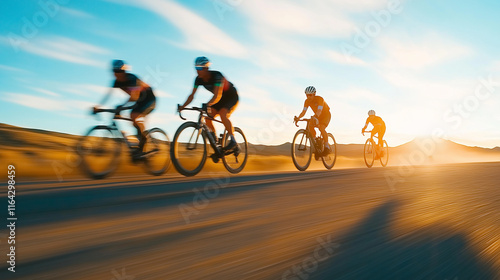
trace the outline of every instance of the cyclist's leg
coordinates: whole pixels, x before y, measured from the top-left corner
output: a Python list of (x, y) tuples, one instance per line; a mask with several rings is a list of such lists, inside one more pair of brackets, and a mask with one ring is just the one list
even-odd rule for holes
[[(378, 134), (377, 127), (373, 127), (373, 128), (371, 132), (371, 138), (374, 142), (373, 138), (374, 140), (375, 135), (377, 135)], [(375, 159), (379, 159), (377, 158), (378, 156), (378, 144), (377, 146), (375, 142), (373, 147), (375, 150)]]
[(312, 137), (313, 138), (317, 137), (316, 136), (315, 126), (311, 125), (309, 127), (309, 131)]
[(320, 115), (319, 120), (319, 125), (318, 127), (320, 131), (323, 138), (324, 144), (325, 147), (330, 148), (328, 142), (328, 135), (326, 131), (326, 127), (328, 126), (331, 119), (331, 116), (330, 112), (324, 112)]
[(131, 111), (130, 117), (132, 120), (133, 124), (136, 129), (138, 134), (137, 134), (139, 142), (139, 150), (142, 150), (144, 143), (145, 137), (144, 132), (145, 134), (145, 126), (144, 122), (147, 115), (151, 113), (155, 108), (156, 103), (154, 99), (148, 101), (140, 103)]
[(230, 138), (230, 143), (224, 148), (231, 148), (236, 146), (236, 141), (234, 137), (234, 128), (229, 118), (230, 116), (237, 106), (239, 99), (235, 88), (233, 90), (224, 93), (222, 98), (220, 99), (218, 103), (213, 105), (211, 108), (216, 109), (221, 118), (222, 123), (223, 123), (228, 134)]
[(133, 125), (136, 129), (138, 138), (141, 137), (145, 129), (144, 120), (144, 115), (140, 112), (131, 112), (130, 117), (132, 119)]
[(222, 108), (219, 112), (219, 114), (227, 132), (229, 136), (234, 136), (234, 128), (230, 120), (229, 119), (230, 112), (229, 111), (227, 108)]
[(315, 126), (311, 125), (309, 127), (309, 131), (310, 133), (312, 138), (315, 138), (316, 136)]
[(323, 124), (319, 124), (318, 128), (320, 131), (323, 138), (324, 144), (327, 145), (328, 143), (328, 136), (326, 130), (326, 126)]
[[(213, 132), (215, 134), (216, 131), (215, 128), (211, 119), (206, 118), (205, 121), (205, 122), (207, 126), (210, 130), (210, 132)], [(212, 108), (210, 113), (209, 114), (210, 117), (214, 118), (218, 116), (218, 111), (213, 108)]]
[(386, 130), (386, 127), (385, 126), (381, 126), (381, 128), (380, 128), (378, 133), (379, 137), (379, 146), (382, 147), (383, 145), (383, 138), (385, 134)]
[[(383, 144), (384, 142), (383, 138), (385, 134), (386, 130), (385, 126), (383, 126), (379, 129), (378, 134), (378, 141), (379, 139), (378, 143), (379, 149), (381, 153), (383, 152)], [(382, 156), (384, 155), (380, 155)]]

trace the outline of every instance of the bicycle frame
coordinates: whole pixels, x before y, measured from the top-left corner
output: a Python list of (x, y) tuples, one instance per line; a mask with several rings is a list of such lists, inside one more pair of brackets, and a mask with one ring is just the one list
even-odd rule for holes
[[(213, 121), (220, 123), (222, 123), (222, 121), (216, 120), (216, 119), (205, 114), (204, 115), (205, 112), (201, 108), (195, 107), (191, 107), (193, 108), (186, 108), (183, 110), (187, 110), (198, 111), (199, 113), (198, 122), (197, 122), (200, 128), (196, 136), (196, 140), (194, 143), (195, 146), (190, 149), (196, 149), (196, 146), (198, 143), (199, 138), (201, 134), (204, 134), (205, 136), (209, 141), (210, 145), (214, 151), (217, 155), (217, 156), (221, 157), (223, 156), (223, 152), (221, 148), (222, 147), (217, 146), (217, 144), (211, 133), (208, 133), (209, 129), (204, 120), (207, 118)], [(179, 115), (181, 119), (186, 120), (182, 115), (179, 111)], [(194, 135), (194, 131), (192, 136), (191, 134), (190, 140), (190, 142), (193, 138)]]
[[(109, 125), (108, 126), (113, 133), (117, 135), (115, 136), (120, 136), (125, 142), (127, 146), (131, 151), (135, 147), (128, 140), (125, 134), (120, 129), (116, 120), (123, 120), (132, 122), (132, 119), (124, 117), (117, 115), (111, 120), (111, 124)], [(113, 109), (98, 109), (97, 111), (96, 109), (96, 113), (106, 112), (111, 113), (120, 113)]]
[[(316, 153), (318, 150), (316, 146), (317, 146), (316, 140), (314, 136), (313, 138), (310, 132), (310, 120), (312, 119), (301, 119), (296, 122), (302, 121), (306, 121), (307, 123), (305, 131), (306, 131), (306, 136), (310, 139), (312, 146), (311, 144), (314, 153)], [(307, 143), (307, 138), (304, 144), (304, 148), (301, 147), (303, 140), (302, 138), (298, 149), (301, 150), (305, 150), (305, 147)], [(322, 136), (320, 133), (320, 138), (322, 138)], [(296, 126), (298, 127), (297, 123)]]
[[(377, 144), (374, 139), (374, 138), (378, 138), (376, 139), (379, 140), (380, 138), (379, 134), (377, 132), (375, 136), (375, 133), (374, 135), (370, 135), (370, 140), (371, 138), (372, 143), (374, 143), (374, 146), (378, 147), (376, 148), (377, 150), (380, 146), (379, 147), (378, 142), (377, 140)], [(365, 131), (365, 133), (370, 133), (373, 131)]]

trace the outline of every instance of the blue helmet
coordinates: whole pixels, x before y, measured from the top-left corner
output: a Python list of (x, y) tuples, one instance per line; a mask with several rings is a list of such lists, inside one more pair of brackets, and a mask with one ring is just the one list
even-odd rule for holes
[(210, 62), (207, 57), (203, 56), (199, 56), (201, 57), (197, 57), (195, 61), (195, 67), (201, 67), (208, 68), (210, 66)]
[(128, 69), (128, 68), (124, 61), (122, 60), (113, 60), (112, 63), (112, 70), (115, 72), (123, 72)]

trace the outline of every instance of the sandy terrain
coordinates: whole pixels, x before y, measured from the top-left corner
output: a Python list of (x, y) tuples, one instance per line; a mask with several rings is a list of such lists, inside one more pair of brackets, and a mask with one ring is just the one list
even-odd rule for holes
[[(71, 135), (41, 130), (23, 128), (0, 124), (0, 160), (6, 164), (14, 164), (18, 166), (18, 174), (24, 178), (34, 180), (41, 178), (61, 181), (85, 177), (74, 149), (80, 136)], [(417, 139), (409, 143), (396, 147), (390, 148), (389, 166), (410, 165), (437, 164), (467, 162), (477, 162), (500, 161), (500, 147), (493, 149), (488, 149), (464, 146), (448, 141), (431, 142), (433, 146), (429, 146), (429, 140)], [(290, 142), (276, 146), (250, 145), (248, 162), (242, 173), (255, 172), (296, 171), (290, 155)], [(337, 160), (334, 169), (365, 167), (363, 159), (363, 145), (357, 144), (338, 144)], [(142, 164), (132, 164), (124, 145), (119, 168), (110, 176), (120, 176), (134, 174), (141, 175), (145, 174)], [(222, 163), (215, 164), (208, 160), (201, 173), (224, 171)], [(325, 170), (321, 161), (313, 161), (308, 170)], [(172, 165), (167, 173), (167, 177), (178, 173)], [(380, 166), (380, 162), (376, 162), (374, 166)]]

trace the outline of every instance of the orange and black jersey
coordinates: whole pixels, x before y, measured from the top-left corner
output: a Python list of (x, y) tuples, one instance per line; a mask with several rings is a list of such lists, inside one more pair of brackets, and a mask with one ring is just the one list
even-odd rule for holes
[(369, 116), (366, 121), (366, 124), (371, 123), (374, 127), (377, 126), (384, 126), (385, 128), (385, 123), (382, 119), (381, 117), (373, 115), (374, 116)]
[(197, 76), (194, 83), (194, 87), (196, 88), (201, 85), (205, 87), (206, 89), (214, 94), (216, 93), (214, 91), (215, 87), (222, 87), (223, 89), (223, 94), (227, 92), (231, 92), (234, 87), (232, 83), (227, 80), (220, 72), (216, 71), (209, 70), (210, 76), (209, 81), (204, 81), (201, 77)]
[(307, 110), (308, 107), (310, 107), (316, 115), (319, 110), (322, 110), (321, 114), (331, 111), (329, 107), (322, 97), (318, 96), (315, 96), (311, 99), (306, 99), (304, 103), (304, 110)]
[[(135, 90), (140, 88), (142, 82), (136, 75), (129, 73), (126, 74), (126, 79), (125, 81), (121, 81), (115, 80), (112, 87), (115, 88), (119, 88), (126, 92), (130, 94)], [(150, 87), (146, 87), (148, 88), (145, 88), (141, 91), (140, 96), (138, 102), (143, 101), (152, 100), (156, 99), (155, 98), (154, 94)]]

